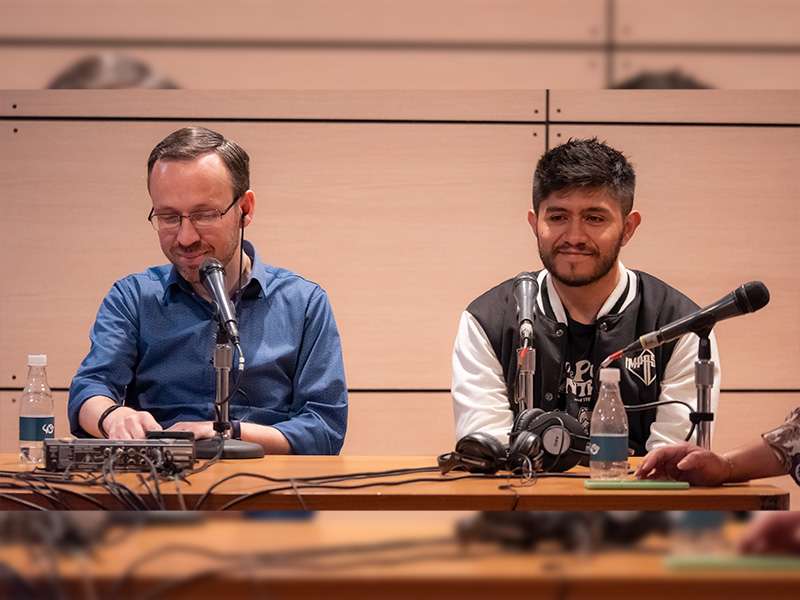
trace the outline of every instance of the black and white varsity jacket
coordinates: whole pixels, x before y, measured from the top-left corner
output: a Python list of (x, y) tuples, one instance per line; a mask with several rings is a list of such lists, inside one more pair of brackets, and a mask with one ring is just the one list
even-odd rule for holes
[[(509, 279), (481, 295), (471, 303), (461, 317), (452, 358), (452, 387), (456, 439), (477, 431), (489, 433), (505, 443), (517, 408), (513, 400), (516, 372), (516, 349), (519, 344), (516, 310), (512, 289), (513, 280)], [(627, 269), (620, 263), (620, 280), (598, 313), (592, 363), (596, 369), (605, 357), (638, 338), (698, 309), (697, 305), (684, 295), (652, 275)], [(624, 404), (641, 404), (663, 400), (681, 400), (696, 408), (696, 390), (694, 382), (694, 365), (697, 355), (698, 337), (692, 333), (674, 342), (613, 363), (621, 370), (620, 388)], [(567, 320), (564, 308), (547, 271), (534, 273), (539, 284), (534, 330), (536, 361), (534, 381), (534, 405), (549, 411), (557, 408), (567, 340)], [(691, 426), (685, 406), (671, 404), (649, 410), (629, 413), (629, 444), (637, 456), (661, 445), (683, 441)], [(719, 399), (720, 379), (719, 358), (716, 341), (712, 332), (712, 358), (716, 366), (711, 409), (716, 412)], [(592, 407), (598, 390), (595, 385)]]

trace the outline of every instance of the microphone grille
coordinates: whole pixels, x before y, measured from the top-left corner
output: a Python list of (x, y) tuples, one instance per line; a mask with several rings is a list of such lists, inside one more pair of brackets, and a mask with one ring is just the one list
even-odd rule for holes
[(745, 313), (754, 312), (762, 308), (767, 305), (770, 299), (769, 289), (760, 281), (751, 281), (739, 287), (736, 291), (736, 301), (739, 308)]
[(209, 272), (213, 270), (218, 270), (224, 273), (224, 269), (222, 265), (216, 258), (212, 257), (207, 257), (201, 264), (199, 271), (201, 281), (204, 281), (208, 275)]

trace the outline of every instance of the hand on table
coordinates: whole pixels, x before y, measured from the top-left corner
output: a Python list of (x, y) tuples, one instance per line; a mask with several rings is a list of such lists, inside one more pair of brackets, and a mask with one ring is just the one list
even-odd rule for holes
[(189, 422), (178, 422), (167, 428), (167, 431), (190, 431), (194, 433), (195, 439), (204, 439), (214, 437), (216, 433), (213, 428), (213, 421), (191, 421)]
[(686, 442), (662, 447), (648, 453), (636, 471), (636, 477), (640, 479), (670, 479), (678, 481), (686, 481), (692, 485), (707, 486), (715, 486), (720, 485), (729, 479), (732, 473), (732, 465), (728, 460), (712, 452)]
[(104, 421), (103, 426), (107, 434), (108, 439), (119, 439), (123, 440), (132, 439), (145, 439), (147, 431), (158, 431), (163, 430), (161, 426), (149, 412), (145, 411), (137, 411), (128, 407), (121, 407), (108, 414)]

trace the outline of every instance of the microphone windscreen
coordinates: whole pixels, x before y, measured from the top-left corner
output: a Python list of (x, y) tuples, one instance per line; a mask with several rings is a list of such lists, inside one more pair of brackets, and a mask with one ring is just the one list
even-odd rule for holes
[(755, 312), (768, 304), (770, 297), (767, 287), (761, 281), (751, 281), (739, 287), (736, 291), (736, 301), (737, 305), (743, 313)]
[(208, 275), (210, 271), (214, 270), (218, 270), (224, 274), (224, 269), (222, 265), (216, 258), (212, 257), (207, 257), (202, 263), (200, 267), (199, 272), (201, 282), (204, 282)]

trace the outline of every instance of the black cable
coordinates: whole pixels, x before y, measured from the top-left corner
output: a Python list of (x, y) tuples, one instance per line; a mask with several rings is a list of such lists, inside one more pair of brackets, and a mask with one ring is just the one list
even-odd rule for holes
[(696, 412), (692, 406), (685, 402), (677, 400), (669, 400), (665, 401), (660, 401), (636, 405), (623, 405), (623, 407), (626, 411), (635, 412), (663, 405), (672, 404), (679, 404), (685, 407), (692, 413)]
[[(682, 405), (688, 409), (690, 413), (690, 417), (698, 412), (692, 406), (685, 402), (676, 400), (669, 400), (667, 401), (660, 401), (636, 405), (623, 405), (624, 409), (631, 412), (636, 412), (663, 405), (674, 404), (678, 404)], [(689, 432), (684, 441), (689, 442), (693, 435), (696, 428), (696, 423), (692, 422)]]
[(240, 472), (229, 475), (213, 483), (203, 494), (195, 504), (194, 510), (198, 510), (201, 506), (216, 488), (230, 480), (242, 477), (250, 477), (268, 481), (272, 483), (287, 483), (291, 481), (312, 482), (322, 482), (327, 483), (332, 482), (363, 479), (379, 477), (428, 472), (439, 472), (438, 467), (422, 467), (418, 468), (399, 469), (370, 472), (359, 472), (347, 474), (327, 475), (287, 478), (275, 477), (253, 472)]
[[(278, 492), (301, 489), (331, 489), (342, 490), (363, 489), (382, 486), (393, 487), (414, 483), (446, 483), (463, 479), (484, 479), (488, 478), (501, 479), (506, 479), (507, 475), (466, 474), (461, 476), (445, 478), (418, 478), (395, 481), (383, 481), (351, 485), (341, 485), (322, 483), (309, 483), (301, 485), (292, 485), (266, 489), (246, 494), (232, 500), (221, 506), (219, 510), (227, 510), (240, 503), (261, 495), (266, 495)], [(554, 473), (553, 476), (561, 476), (566, 474)]]

